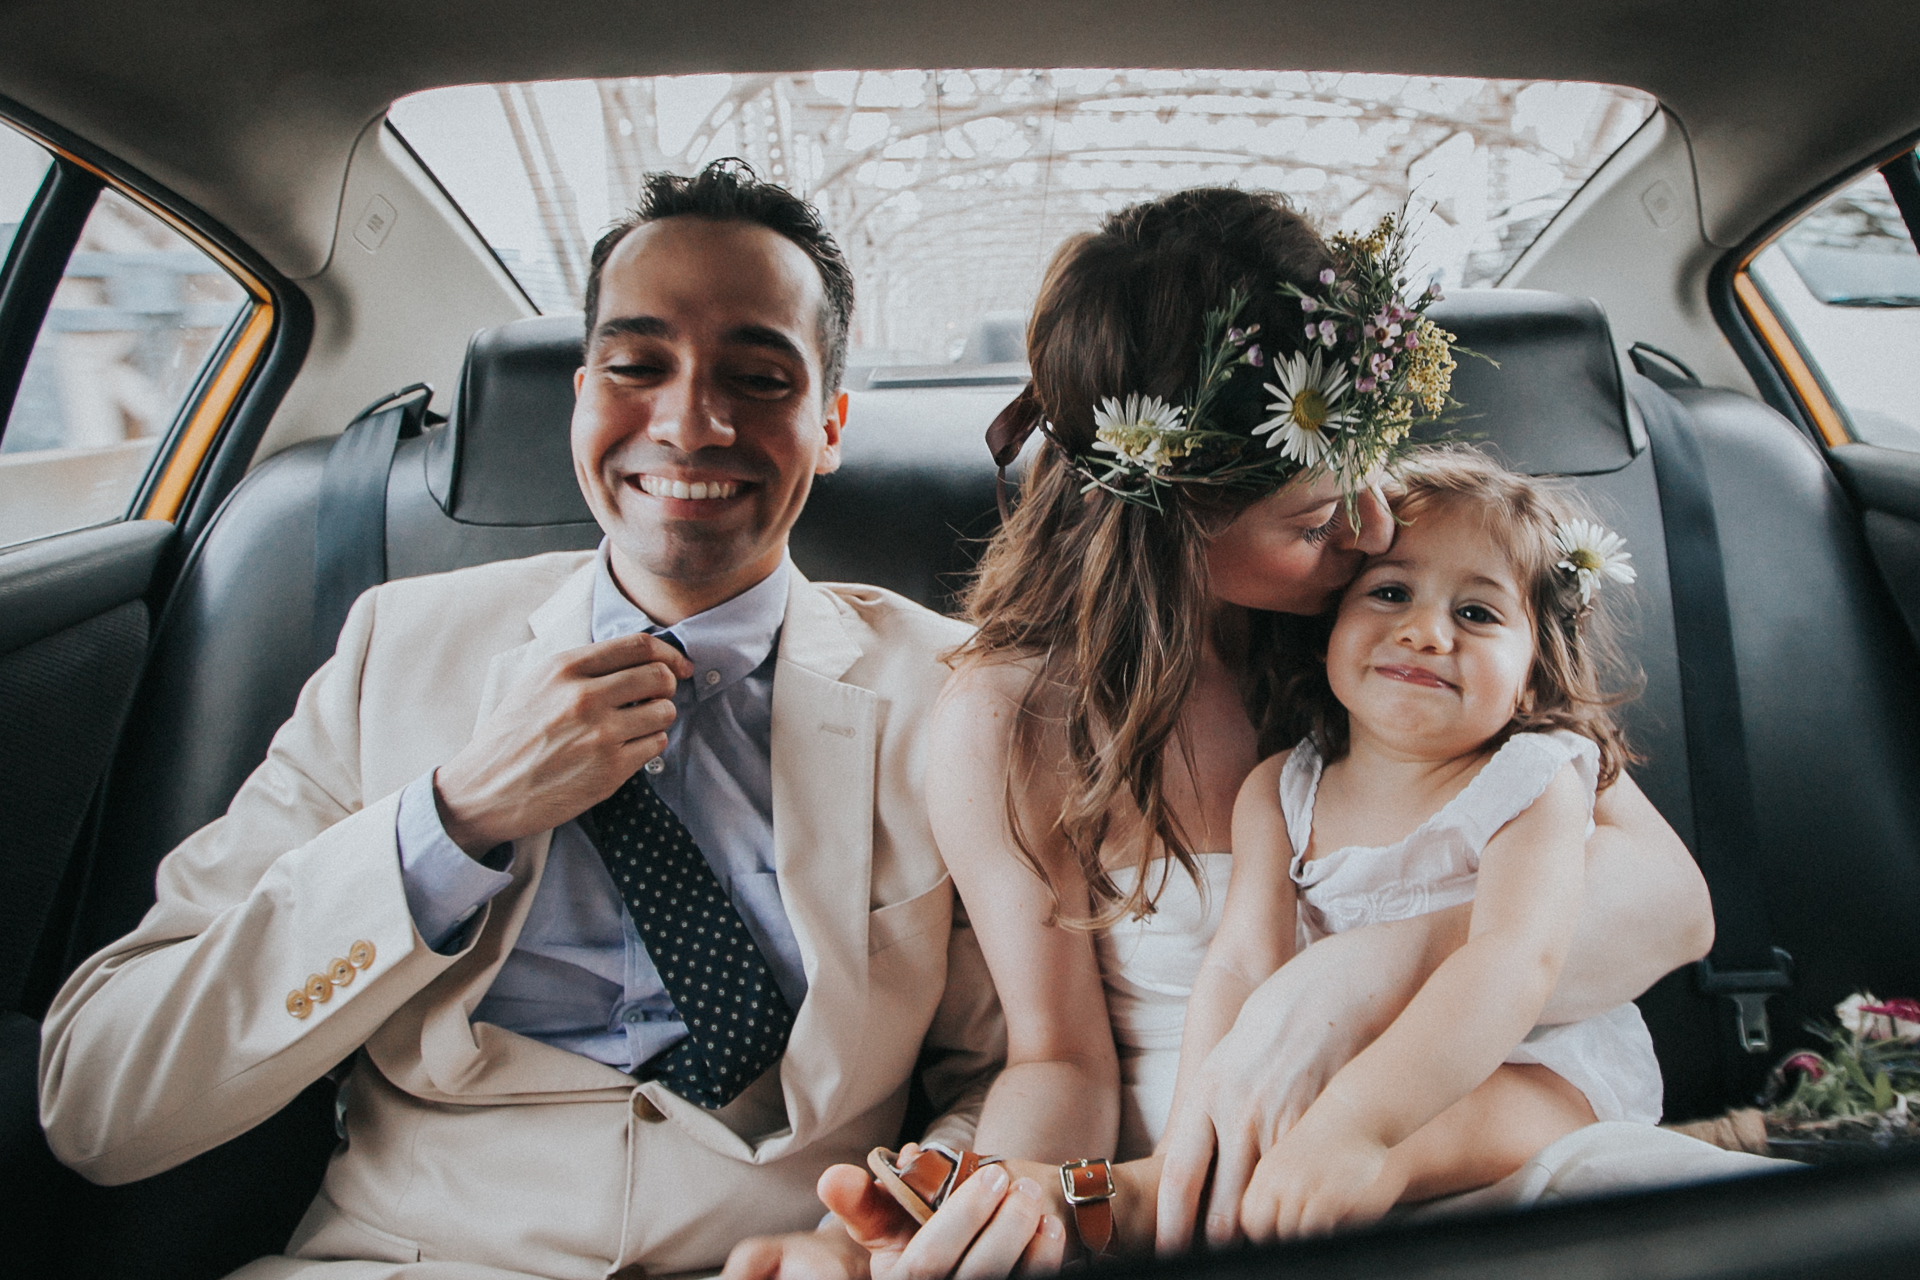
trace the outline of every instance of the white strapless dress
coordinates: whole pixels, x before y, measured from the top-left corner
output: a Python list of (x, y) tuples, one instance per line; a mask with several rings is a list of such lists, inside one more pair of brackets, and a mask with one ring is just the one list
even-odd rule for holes
[[(1123, 1084), (1120, 1131), (1116, 1159), (1129, 1160), (1150, 1154), (1165, 1128), (1172, 1103), (1185, 1010), (1196, 976), (1219, 923), (1230, 874), (1231, 854), (1217, 852), (1197, 854), (1201, 884), (1172, 864), (1155, 913), (1139, 920), (1122, 920), (1096, 937), (1096, 944)], [(1116, 885), (1123, 894), (1134, 887), (1134, 871), (1126, 869), (1112, 873)]]

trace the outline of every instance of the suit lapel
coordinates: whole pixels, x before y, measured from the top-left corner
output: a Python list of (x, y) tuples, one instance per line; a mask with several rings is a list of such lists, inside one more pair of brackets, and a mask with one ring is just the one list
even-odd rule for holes
[(539, 663), (570, 649), (591, 643), (593, 595), (597, 557), (588, 560), (527, 618), (532, 637), (523, 644), (498, 654), (489, 667), (484, 683), (476, 722), (486, 719), (505, 692)]

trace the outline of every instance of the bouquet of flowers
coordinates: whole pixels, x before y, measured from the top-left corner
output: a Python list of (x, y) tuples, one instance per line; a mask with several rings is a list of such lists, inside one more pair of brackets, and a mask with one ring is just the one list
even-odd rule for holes
[(1775, 1068), (1770, 1080), (1766, 1119), (1769, 1141), (1779, 1155), (1797, 1155), (1813, 1143), (1845, 1142), (1882, 1148), (1920, 1140), (1920, 1002), (1910, 998), (1879, 1000), (1870, 993), (1857, 993), (1836, 1006), (1835, 1024), (1808, 1023), (1808, 1030), (1826, 1044), (1823, 1053), (1804, 1049), (1787, 1057)]

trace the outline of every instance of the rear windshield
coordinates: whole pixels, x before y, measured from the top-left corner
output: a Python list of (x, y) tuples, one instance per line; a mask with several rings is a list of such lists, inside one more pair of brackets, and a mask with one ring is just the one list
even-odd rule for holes
[(1130, 203), (1199, 184), (1280, 190), (1328, 231), (1369, 227), (1383, 214), (1411, 205), (1420, 274), (1449, 287), (1496, 282), (1580, 185), (1655, 109), (1648, 94), (1599, 84), (1304, 72), (1001, 69), (688, 76), (467, 86), (418, 93), (394, 104), (389, 117), (543, 312), (578, 310), (592, 240), (633, 201), (641, 174), (658, 169), (689, 173), (710, 160), (734, 155), (814, 202), (852, 261), (858, 284), (852, 364), (876, 366), (1019, 358), (1017, 333), (1048, 258), (1060, 241)]

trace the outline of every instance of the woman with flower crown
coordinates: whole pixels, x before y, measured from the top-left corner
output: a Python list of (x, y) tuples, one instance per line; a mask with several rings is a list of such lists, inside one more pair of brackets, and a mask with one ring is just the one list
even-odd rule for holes
[[(1198, 1223), (1215, 1243), (1239, 1235), (1241, 1198), (1257, 1165), (1342, 1067), (1382, 1031), (1469, 933), (1469, 904), (1338, 934), (1298, 955), (1249, 997), (1205, 1063), (1189, 1063), (1169, 1129), (1184, 1007), (1226, 898), (1234, 797), (1257, 762), (1296, 743), (1309, 727), (1282, 693), (1288, 672), (1316, 656), (1310, 623), (1395, 536), (1379, 485), (1413, 424), (1446, 408), (1449, 338), (1423, 315), (1434, 294), (1403, 297), (1404, 243), (1390, 220), (1371, 236), (1323, 239), (1277, 195), (1198, 189), (1130, 208), (1063, 246), (1047, 272), (1028, 333), (1033, 380), (988, 435), (1003, 466), (1040, 431), (1019, 503), (985, 552), (966, 604), (978, 633), (960, 650), (935, 728), (927, 793), (934, 827), (1007, 1013), (1008, 1063), (986, 1102), (974, 1145), (1009, 1161), (941, 1151), (876, 1152), (875, 1174), (928, 1225), (916, 1236), (863, 1174), (843, 1165), (822, 1177), (822, 1197), (873, 1252), (876, 1274), (980, 1273), (1043, 1268), (1083, 1242), (1094, 1251), (1151, 1244), (1158, 1188), (1160, 1243), (1178, 1247)], [(1572, 1022), (1619, 1005), (1708, 948), (1712, 929), (1704, 887), (1682, 845), (1624, 772), (1595, 801), (1578, 928), (1541, 1022)], [(1579, 1114), (1562, 1084), (1517, 1069), (1502, 1100), (1518, 1116)], [(1432, 1169), (1431, 1185), (1473, 1185)], [(1069, 1162), (1060, 1174), (1020, 1162)]]

